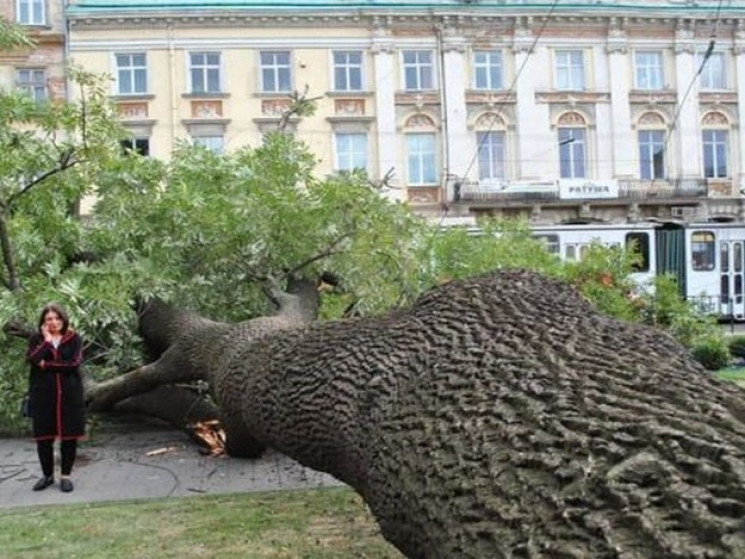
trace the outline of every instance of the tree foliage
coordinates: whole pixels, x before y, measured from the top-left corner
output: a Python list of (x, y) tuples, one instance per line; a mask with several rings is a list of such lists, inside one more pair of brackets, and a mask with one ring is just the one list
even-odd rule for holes
[[(486, 219), (480, 223), (480, 235), (462, 227), (446, 229), (413, 214), (408, 207), (380, 195), (362, 172), (319, 177), (309, 147), (285, 133), (268, 134), (260, 144), (221, 155), (183, 142), (167, 163), (120, 150), (124, 135), (108, 98), (107, 78), (73, 68), (69, 70), (76, 101), (61, 103), (38, 103), (14, 91), (0, 92), (0, 244), (0, 323), (5, 325), (0, 362), (0, 430), (11, 428), (18, 421), (15, 403), (27, 385), (22, 343), (12, 334), (35, 325), (39, 309), (51, 299), (64, 304), (88, 345), (88, 372), (98, 380), (129, 370), (141, 361), (136, 332), (135, 299), (154, 295), (217, 320), (235, 321), (265, 314), (271, 304), (265, 290), (267, 284), (280, 284), (295, 274), (314, 278), (326, 273), (340, 280), (334, 292), (324, 295), (322, 318), (372, 313), (407, 304), (430, 286), (499, 267), (521, 267), (568, 279), (607, 312), (631, 320), (643, 320), (648, 303), (633, 297), (629, 276), (634, 258), (621, 251), (595, 246), (581, 262), (565, 266), (547, 252), (525, 224)], [(76, 209), (91, 196), (96, 200), (91, 213), (81, 218)], [(302, 96), (302, 115), (313, 109)]]

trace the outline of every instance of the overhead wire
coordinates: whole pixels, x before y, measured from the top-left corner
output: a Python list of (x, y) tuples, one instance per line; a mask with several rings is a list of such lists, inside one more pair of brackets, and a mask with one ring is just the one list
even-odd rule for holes
[[(544, 32), (560, 0), (554, 0), (544, 18), (543, 22), (529, 48), (528, 52), (514, 76), (507, 91), (500, 102), (496, 104), (494, 110), (498, 110), (506, 103), (513, 91), (520, 77)], [(487, 128), (484, 132), (475, 152), (463, 174), (463, 178), (467, 177), (470, 171), (478, 157), (488, 137), (488, 135), (493, 129), (496, 119), (491, 119)]]
[(663, 146), (662, 154), (667, 153), (670, 140), (674, 131), (676, 130), (679, 119), (686, 101), (692, 90), (696, 82), (699, 78), (712, 55), (716, 46), (719, 24), (721, 20), (721, 11), (724, 0), (719, 0), (715, 14), (714, 23), (707, 48), (702, 57), (701, 63), (689, 82), (684, 94), (677, 106), (670, 126), (667, 132)]

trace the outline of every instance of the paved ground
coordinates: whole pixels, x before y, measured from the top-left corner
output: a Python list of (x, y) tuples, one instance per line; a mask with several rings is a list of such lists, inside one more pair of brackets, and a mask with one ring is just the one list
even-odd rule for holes
[(333, 478), (303, 467), (281, 454), (269, 450), (259, 461), (201, 455), (197, 446), (184, 433), (166, 428), (137, 424), (123, 424), (103, 430), (95, 430), (89, 442), (81, 443), (75, 468), (71, 476), (76, 488), (72, 493), (62, 493), (57, 483), (41, 492), (32, 492), (31, 487), (40, 476), (35, 443), (28, 439), (0, 439), (0, 508), (51, 504), (152, 498), (193, 495), (319, 487), (341, 484)]

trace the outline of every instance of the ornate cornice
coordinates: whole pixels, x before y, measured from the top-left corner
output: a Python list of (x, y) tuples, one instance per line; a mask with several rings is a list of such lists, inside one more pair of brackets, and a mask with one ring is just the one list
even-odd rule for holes
[(573, 92), (563, 91), (537, 91), (535, 94), (535, 101), (538, 103), (550, 103), (548, 104), (564, 103), (570, 106), (581, 104), (610, 103), (611, 99), (609, 92), (577, 91)]

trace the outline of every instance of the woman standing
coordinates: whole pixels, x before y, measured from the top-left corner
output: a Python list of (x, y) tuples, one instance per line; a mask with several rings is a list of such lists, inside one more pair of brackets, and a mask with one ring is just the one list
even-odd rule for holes
[(61, 467), (60, 489), (64, 492), (73, 491), (73, 485), (69, 477), (76, 457), (77, 440), (85, 435), (85, 417), (83, 387), (80, 369), (82, 358), (82, 339), (70, 328), (69, 319), (63, 308), (55, 304), (47, 304), (42, 311), (39, 322), (39, 332), (30, 337), (27, 357), (31, 365), (29, 396), (34, 438), (37, 442), (37, 450), (43, 476), (33, 487), (34, 491), (43, 490), (54, 483), (54, 440), (60, 440)]

